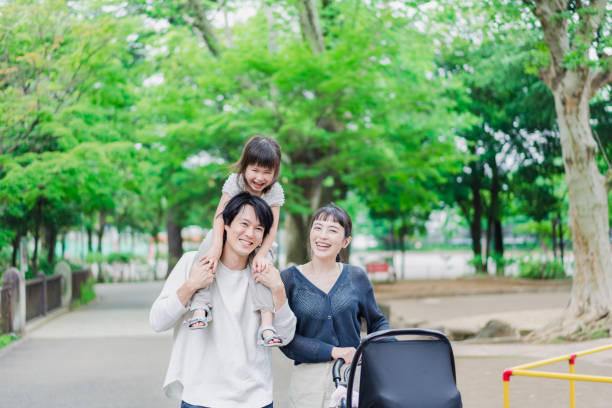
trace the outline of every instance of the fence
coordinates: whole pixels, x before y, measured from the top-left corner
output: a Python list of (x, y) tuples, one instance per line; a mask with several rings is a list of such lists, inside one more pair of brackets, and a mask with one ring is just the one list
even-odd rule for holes
[[(507, 369), (503, 372), (503, 398), (504, 408), (510, 408), (510, 392), (509, 385), (511, 376), (537, 377), (541, 378), (569, 380), (569, 402), (570, 408), (575, 408), (575, 401), (576, 397), (575, 388), (575, 381), (582, 381), (608, 383), (612, 383), (612, 377), (575, 374), (575, 362), (577, 357), (612, 349), (612, 345), (603, 346), (578, 352), (577, 353), (534, 362)], [(569, 365), (569, 373), (560, 373), (530, 370), (530, 369), (561, 361), (568, 361)]]
[(64, 306), (68, 306), (72, 301), (81, 297), (81, 286), (91, 275), (90, 269), (71, 272), (69, 266), (65, 263), (57, 266), (54, 275), (48, 276), (40, 272), (37, 278), (28, 280), (24, 282), (21, 274), (14, 268), (9, 269), (3, 276), (3, 285), (0, 289), (0, 333), (6, 333), (22, 329), (23, 323), (19, 321), (20, 286), (23, 282), (25, 298), (25, 311), (24, 316), (25, 323), (37, 317), (46, 315), (48, 312)]

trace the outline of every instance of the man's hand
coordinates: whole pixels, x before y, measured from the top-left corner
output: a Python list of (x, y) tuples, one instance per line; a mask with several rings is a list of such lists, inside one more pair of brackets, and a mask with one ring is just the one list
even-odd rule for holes
[(254, 272), (256, 273), (260, 273), (265, 271), (269, 266), (273, 266), (271, 262), (269, 260), (264, 254), (260, 254), (260, 252), (258, 252), (255, 256), (252, 262), (252, 267)]
[(253, 274), (255, 282), (260, 283), (272, 290), (279, 287), (283, 285), (278, 269), (268, 262), (266, 268), (259, 272), (253, 270)]
[(205, 265), (210, 264), (211, 268), (216, 271), (217, 265), (218, 267), (218, 262), (221, 256), (222, 248), (220, 247), (213, 246), (200, 258), (199, 263), (201, 265)]
[(200, 263), (195, 263), (192, 268), (189, 275), (188, 282), (191, 286), (197, 290), (204, 288), (210, 285), (213, 281), (215, 277), (217, 267), (213, 268), (211, 263), (202, 264)]

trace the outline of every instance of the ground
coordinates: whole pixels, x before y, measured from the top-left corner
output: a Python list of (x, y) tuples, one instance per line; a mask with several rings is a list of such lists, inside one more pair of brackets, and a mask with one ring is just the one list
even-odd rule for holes
[(571, 280), (535, 280), (493, 276), (471, 276), (454, 279), (420, 280), (409, 280), (392, 282), (374, 282), (375, 297), (379, 301), (391, 299), (470, 295), (481, 294), (514, 293), (555, 290), (568, 290), (571, 286)]

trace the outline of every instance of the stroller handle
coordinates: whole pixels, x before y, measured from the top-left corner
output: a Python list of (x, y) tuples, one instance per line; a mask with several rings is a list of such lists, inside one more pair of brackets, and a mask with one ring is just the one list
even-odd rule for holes
[(333, 382), (337, 388), (341, 381), (341, 367), (345, 364), (345, 360), (341, 358), (338, 358), (335, 362), (333, 366), (332, 370)]

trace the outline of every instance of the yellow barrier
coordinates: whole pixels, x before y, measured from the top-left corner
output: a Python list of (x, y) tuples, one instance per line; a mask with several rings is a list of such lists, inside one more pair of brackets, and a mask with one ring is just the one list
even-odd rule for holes
[[(510, 376), (521, 376), (569, 380), (569, 388), (570, 408), (575, 408), (575, 381), (584, 381), (595, 382), (612, 383), (612, 377), (586, 375), (574, 374), (575, 361), (577, 357), (612, 349), (612, 344), (603, 346), (583, 351), (577, 353), (534, 362), (518, 366), (504, 370), (503, 375), (504, 408), (510, 408), (509, 389)], [(528, 371), (529, 369), (566, 360), (569, 362), (569, 374), (551, 372), (535, 371)]]

